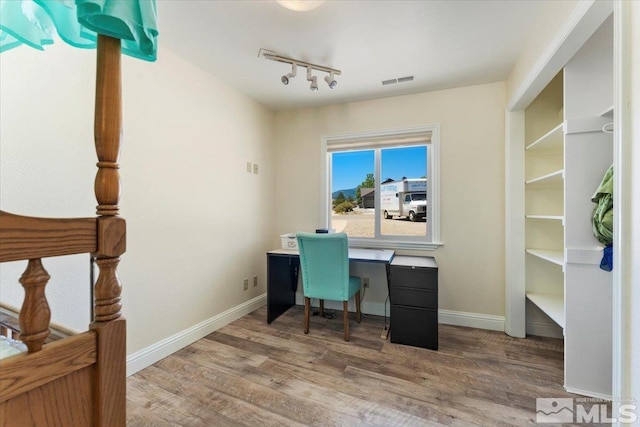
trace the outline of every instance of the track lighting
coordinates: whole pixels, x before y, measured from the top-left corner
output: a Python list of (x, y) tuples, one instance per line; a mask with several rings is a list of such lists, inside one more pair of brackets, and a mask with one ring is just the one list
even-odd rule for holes
[(322, 5), (326, 0), (276, 0), (282, 7), (298, 12), (304, 12), (313, 10)]
[(330, 74), (326, 76), (325, 77), (324, 79), (327, 83), (330, 89), (333, 89), (337, 86), (337, 82), (334, 77), (334, 72), (330, 72)]
[(296, 77), (297, 69), (297, 65), (296, 63), (292, 63), (292, 70), (290, 74), (284, 75), (281, 77), (281, 81), (284, 85), (288, 85), (290, 79)]
[(323, 72), (328, 74), (324, 79), (330, 88), (333, 89), (337, 86), (337, 82), (334, 77), (341, 74), (340, 70), (313, 64), (298, 60), (281, 56), (274, 52), (264, 49), (260, 49), (258, 56), (263, 56), (264, 58), (269, 60), (291, 64), (292, 68), (291, 73), (282, 76), (281, 79), (282, 84), (288, 85), (291, 79), (295, 77), (296, 75), (297, 66), (306, 67), (307, 69), (307, 81), (311, 81), (310, 89), (314, 92), (318, 91), (317, 76), (312, 76), (312, 71)]
[(311, 81), (310, 89), (313, 93), (318, 91), (317, 78), (316, 76), (312, 76), (312, 69), (311, 67), (307, 67), (307, 81)]

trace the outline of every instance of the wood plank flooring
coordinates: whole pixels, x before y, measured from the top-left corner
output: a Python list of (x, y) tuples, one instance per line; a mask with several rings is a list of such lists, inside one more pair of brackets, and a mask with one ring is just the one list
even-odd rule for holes
[(436, 425), (459, 426), (510, 426), (535, 425), (536, 398), (577, 397), (563, 391), (563, 340), (533, 337), (522, 339), (511, 338), (503, 333), (443, 325), (439, 329), (439, 351), (434, 351), (395, 344), (379, 339), (384, 323), (382, 317), (363, 315), (362, 323), (357, 324), (352, 313), (350, 320), (351, 342), (343, 341), (341, 311), (332, 320), (313, 316), (309, 335), (303, 334), (303, 308), (297, 305), (271, 324), (266, 324), (266, 308), (259, 309), (128, 378), (127, 417), (129, 426), (421, 426)]

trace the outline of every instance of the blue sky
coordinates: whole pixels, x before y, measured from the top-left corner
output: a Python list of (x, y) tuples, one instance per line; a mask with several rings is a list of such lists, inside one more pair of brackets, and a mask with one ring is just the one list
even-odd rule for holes
[[(333, 153), (332, 158), (332, 191), (355, 188), (364, 181), (368, 173), (374, 173), (374, 150), (356, 151)], [(405, 176), (409, 178), (419, 178), (427, 175), (426, 162), (426, 146), (382, 149), (382, 168), (381, 175), (383, 180), (390, 178), (398, 180)]]

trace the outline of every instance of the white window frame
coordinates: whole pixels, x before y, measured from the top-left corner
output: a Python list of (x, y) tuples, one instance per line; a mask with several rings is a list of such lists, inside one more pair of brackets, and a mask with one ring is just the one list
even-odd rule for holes
[(362, 150), (374, 150), (374, 177), (376, 184), (376, 190), (378, 194), (381, 181), (381, 149), (414, 145), (428, 145), (427, 166), (427, 190), (428, 194), (427, 215), (427, 235), (423, 237), (380, 235), (381, 226), (380, 203), (379, 193), (375, 198), (375, 228), (377, 238), (367, 238), (349, 237), (349, 246), (356, 247), (420, 250), (434, 250), (443, 245), (440, 239), (440, 199), (439, 195), (440, 185), (440, 149), (439, 124), (432, 124), (422, 126), (396, 129), (345, 134), (327, 135), (321, 136), (321, 205), (322, 213), (321, 220), (325, 227), (329, 227), (332, 211), (331, 185), (330, 180), (332, 175), (331, 162), (331, 153), (335, 151)]

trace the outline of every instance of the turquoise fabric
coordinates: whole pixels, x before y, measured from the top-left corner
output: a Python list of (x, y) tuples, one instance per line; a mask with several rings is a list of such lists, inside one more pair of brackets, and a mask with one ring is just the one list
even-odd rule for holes
[(348, 238), (345, 233), (325, 234), (319, 234), (298, 232), (297, 238), (300, 255), (300, 263), (302, 275), (303, 292), (305, 297), (337, 301), (347, 301), (360, 289), (361, 281), (359, 277), (349, 276)]
[(155, 61), (157, 53), (157, 13), (155, 0), (0, 0), (0, 53), (24, 44), (40, 50), (46, 45), (53, 43), (55, 34), (72, 46), (82, 48), (95, 48), (97, 44), (97, 33), (121, 39), (122, 54), (149, 61)]

